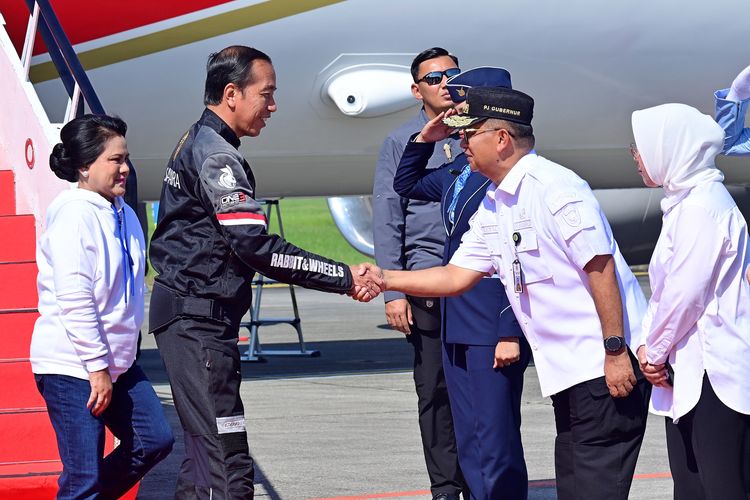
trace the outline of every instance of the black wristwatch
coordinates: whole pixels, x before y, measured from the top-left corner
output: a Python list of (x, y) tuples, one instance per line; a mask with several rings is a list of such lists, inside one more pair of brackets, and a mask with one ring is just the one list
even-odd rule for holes
[(624, 338), (619, 336), (610, 336), (604, 339), (604, 347), (607, 353), (617, 353), (623, 349), (626, 346)]

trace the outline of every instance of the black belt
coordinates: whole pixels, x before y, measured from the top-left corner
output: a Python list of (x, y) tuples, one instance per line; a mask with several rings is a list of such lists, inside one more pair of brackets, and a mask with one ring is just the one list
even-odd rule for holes
[[(162, 309), (161, 314), (165, 314), (172, 317), (179, 316), (197, 316), (209, 318), (221, 321), (230, 321), (231, 316), (227, 310), (214, 299), (200, 298), (189, 296), (182, 296), (173, 290), (158, 283), (154, 283), (154, 291), (153, 295), (159, 299), (151, 304)], [(163, 294), (170, 297), (158, 297)]]

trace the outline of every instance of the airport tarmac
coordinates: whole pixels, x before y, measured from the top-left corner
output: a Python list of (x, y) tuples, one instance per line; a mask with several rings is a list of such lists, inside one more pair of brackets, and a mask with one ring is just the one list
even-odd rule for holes
[[(267, 357), (264, 362), (244, 362), (242, 391), (251, 452), (256, 462), (256, 498), (300, 500), (305, 499), (347, 500), (384, 498), (431, 499), (418, 430), (416, 397), (411, 374), (412, 350), (401, 334), (385, 326), (382, 298), (361, 305), (346, 297), (296, 288), (306, 348), (320, 350), (320, 357)], [(555, 431), (551, 401), (541, 396), (534, 366), (527, 369), (522, 406), (522, 432), (529, 477), (529, 499), (555, 499), (553, 452)], [(143, 479), (138, 500), (161, 500), (172, 498), (176, 476), (183, 456), (182, 437), (165, 374), (151, 335), (144, 336), (141, 363), (153, 383), (175, 431), (177, 442), (172, 454)], [(666, 450), (663, 418), (651, 415), (631, 490), (630, 499), (668, 499), (673, 495)], [(265, 349), (296, 349), (296, 333), (288, 324), (260, 328), (260, 339)], [(264, 289), (262, 317), (290, 317), (292, 309), (287, 287)], [(243, 342), (240, 349), (244, 352), (248, 342)]]

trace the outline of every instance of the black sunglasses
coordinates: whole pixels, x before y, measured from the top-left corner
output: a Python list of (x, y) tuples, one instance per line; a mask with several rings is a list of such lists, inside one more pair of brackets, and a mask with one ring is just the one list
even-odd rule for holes
[(416, 82), (424, 82), (428, 85), (433, 86), (441, 83), (443, 77), (450, 78), (458, 74), (462, 71), (457, 67), (455, 68), (451, 68), (444, 71), (436, 71), (430, 72), (425, 75)]

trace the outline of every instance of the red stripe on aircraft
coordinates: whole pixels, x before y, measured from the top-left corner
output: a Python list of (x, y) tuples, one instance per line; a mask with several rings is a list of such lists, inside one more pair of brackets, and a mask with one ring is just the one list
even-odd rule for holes
[[(232, 0), (129, 0), (125, 2), (112, 1), (94, 2), (90, 0), (51, 0), (52, 5), (70, 41), (74, 45), (169, 19), (226, 3)], [(29, 12), (24, 1), (3, 2), (2, 14), (6, 22), (6, 28), (19, 54), (22, 50), (29, 17)], [(41, 39), (38, 35), (34, 50), (34, 55), (47, 52)]]

